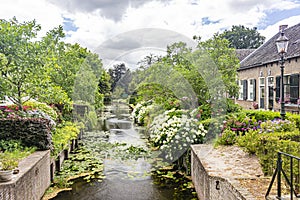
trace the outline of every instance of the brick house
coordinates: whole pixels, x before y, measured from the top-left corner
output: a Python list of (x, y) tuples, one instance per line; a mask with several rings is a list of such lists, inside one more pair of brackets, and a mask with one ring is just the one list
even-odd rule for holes
[[(238, 83), (240, 87), (238, 99), (236, 99), (236, 103), (247, 109), (254, 109), (254, 108), (279, 111), (280, 107), (280, 62), (279, 64), (280, 56), (278, 53), (275, 42), (280, 35), (280, 31), (265, 43), (246, 57), (240, 62), (240, 67), (238, 70)], [(300, 62), (300, 23), (284, 30), (284, 34), (289, 40), (287, 52), (284, 57), (285, 58), (284, 69), (284, 87), (286, 111), (299, 112), (299, 106), (300, 102), (299, 97), (299, 84)]]

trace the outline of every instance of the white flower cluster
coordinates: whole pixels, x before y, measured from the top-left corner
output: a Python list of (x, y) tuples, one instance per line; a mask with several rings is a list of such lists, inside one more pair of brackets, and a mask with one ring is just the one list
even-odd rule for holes
[(187, 150), (190, 144), (201, 143), (203, 140), (207, 132), (204, 128), (202, 124), (199, 124), (197, 120), (189, 117), (185, 114), (175, 114), (178, 113), (182, 113), (182, 111), (175, 111), (175, 109), (167, 111), (162, 114), (155, 117), (149, 129), (150, 133), (150, 141), (155, 147), (159, 147), (159, 149), (163, 151), (164, 157), (169, 160), (175, 159)]
[(148, 103), (148, 102), (144, 103), (138, 103), (135, 107), (132, 113), (133, 113), (133, 117), (136, 121), (139, 124), (143, 125), (145, 121), (144, 121), (146, 116), (148, 116), (148, 115), (153, 108), (153, 105)]

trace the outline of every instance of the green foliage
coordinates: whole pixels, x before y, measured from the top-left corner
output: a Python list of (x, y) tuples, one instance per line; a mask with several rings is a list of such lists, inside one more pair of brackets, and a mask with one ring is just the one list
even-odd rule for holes
[(230, 30), (225, 30), (220, 36), (230, 41), (230, 47), (238, 49), (255, 49), (262, 45), (265, 40), (265, 37), (260, 35), (260, 33), (258, 32), (256, 27), (250, 28), (246, 27), (242, 25), (233, 25)]
[(6, 171), (8, 170), (12, 170), (18, 167), (18, 161), (16, 159), (12, 158), (8, 155), (5, 153), (0, 153), (0, 170)]
[(86, 130), (92, 131), (90, 130), (94, 130), (96, 129), (98, 124), (98, 120), (96, 112), (94, 110), (90, 110), (87, 114), (86, 112), (85, 119), (85, 123), (84, 123), (86, 128), (88, 129)]
[(111, 86), (111, 91), (114, 92), (117, 86), (117, 85), (121, 79), (126, 73), (128, 69), (126, 67), (124, 63), (120, 63), (122, 64), (118, 64), (114, 65), (112, 69), (109, 69), (109, 72), (108, 72), (110, 76)]
[(197, 112), (195, 113), (196, 115), (195, 117), (202, 121), (203, 120), (205, 120), (211, 118), (211, 107), (210, 105), (206, 103), (207, 104), (203, 104), (201, 105), (197, 108)]
[[(261, 134), (257, 141), (256, 142), (257, 147), (256, 152), (256, 154), (259, 158), (263, 171), (266, 175), (272, 175), (276, 167), (277, 156), (277, 152), (280, 151), (299, 157), (300, 155), (299, 148), (300, 150), (300, 143), (298, 142), (288, 140), (284, 140), (279, 137), (275, 134), (269, 133), (267, 134)], [(284, 167), (285, 171), (288, 171), (288, 167)], [(281, 135), (283, 134), (285, 133), (281, 133)]]
[(34, 110), (36, 109), (41, 111), (48, 115), (55, 121), (57, 120), (58, 116), (56, 111), (50, 106), (45, 103), (40, 102), (36, 101), (28, 101), (24, 103), (23, 106), (26, 106), (30, 108), (29, 111), (30, 109)]
[(43, 118), (0, 118), (0, 140), (18, 140), (22, 141), (22, 145), (29, 147), (36, 146), (39, 150), (43, 150), (52, 149), (51, 135), (51, 131), (53, 127), (51, 120)]
[(154, 83), (143, 83), (142, 85), (141, 83), (137, 90), (137, 96), (139, 97), (138, 101), (141, 102), (153, 101), (154, 102), (159, 105), (161, 105), (166, 108), (171, 107), (169, 102), (173, 102), (176, 98), (174, 94), (171, 90), (166, 87), (161, 85), (162, 84)]
[(12, 170), (18, 167), (18, 164), (20, 160), (26, 157), (35, 151), (36, 149), (33, 147), (28, 148), (21, 145), (21, 141), (15, 140), (0, 140), (0, 170)]
[(236, 138), (236, 142), (238, 146), (242, 147), (248, 152), (251, 154), (255, 154), (257, 150), (257, 142), (255, 141), (258, 141), (259, 134), (258, 130), (248, 130), (242, 137), (241, 135)]
[(227, 129), (223, 131), (221, 135), (217, 140), (215, 144), (218, 145), (232, 145), (236, 143), (236, 139), (237, 135), (235, 131), (232, 131), (228, 129)]
[(296, 127), (296, 128), (300, 130), (300, 115), (298, 114), (292, 114), (288, 112), (286, 116), (286, 120), (287, 119), (295, 123)]
[[(70, 97), (87, 101), (101, 108), (103, 97), (97, 93), (98, 89), (98, 82), (102, 69), (102, 63), (98, 55), (91, 52), (77, 44), (72, 45), (62, 42), (61, 39), (65, 36), (63, 32), (63, 27), (59, 26), (47, 32), (45, 36), (40, 39), (36, 36), (42, 27), (34, 21), (19, 23), (15, 17), (9, 21), (3, 20), (0, 21), (0, 60), (1, 64), (0, 79), (0, 93), (1, 99), (6, 96), (17, 105), (21, 107), (27, 99), (38, 99), (49, 104), (62, 104), (69, 108), (72, 103)], [(77, 77), (81, 80), (76, 82)]]
[(98, 119), (97, 114), (95, 110), (95, 107), (90, 104), (89, 103), (80, 101), (81, 102), (77, 102), (76, 107), (81, 108), (80, 110), (76, 109), (73, 111), (73, 115), (76, 119), (75, 121), (82, 123), (85, 127), (84, 128), (89, 131), (94, 130), (97, 128), (98, 123)]
[(99, 93), (100, 93), (106, 96), (109, 96), (111, 92), (110, 76), (106, 71), (103, 70), (103, 71), (99, 80), (98, 86), (99, 88)]
[(296, 128), (295, 123), (288, 120), (275, 119), (273, 120), (269, 120), (265, 121), (260, 124), (260, 132), (264, 133), (269, 132), (288, 132), (296, 130)]
[[(225, 90), (230, 96), (236, 96), (238, 91), (238, 86), (236, 82), (237, 74), (237, 70), (239, 66), (239, 61), (237, 57), (236, 58), (236, 53), (235, 49), (231, 48), (229, 41), (220, 36), (215, 34), (212, 38), (206, 41), (199, 41), (198, 47), (202, 50), (198, 56), (198, 57), (202, 57), (203, 52), (207, 53), (210, 59), (211, 60), (207, 61), (216, 65), (215, 69), (211, 67), (211, 64), (207, 66), (207, 63), (202, 70), (201, 74), (207, 74), (206, 83), (210, 85), (208, 85), (210, 94), (213, 95), (218, 95), (221, 91)], [(225, 85), (225, 88), (220, 87)]]
[(48, 75), (49, 64), (47, 62), (47, 50), (48, 46), (44, 45), (43, 41), (36, 41), (37, 34), (40, 30), (41, 26), (37, 24), (35, 20), (21, 23), (14, 18), (9, 21), (3, 20), (0, 21), (0, 47), (0, 53), (4, 54), (8, 61), (1, 69), (0, 80), (1, 84), (0, 86), (1, 94), (7, 96), (16, 104), (21, 107), (24, 101), (24, 97), (29, 97), (34, 98), (42, 95), (41, 91), (44, 91), (52, 85)]
[(248, 116), (251, 118), (253, 117), (258, 121), (272, 120), (276, 118), (280, 118), (280, 114), (279, 112), (275, 112), (267, 110), (244, 110), (241, 112), (243, 112)]
[(23, 147), (20, 140), (0, 140), (0, 152), (3, 151), (1, 152), (6, 151), (12, 151), (16, 149), (22, 149)]
[(54, 149), (51, 153), (53, 154), (51, 155), (56, 155), (61, 151), (67, 148), (68, 145), (71, 139), (76, 139), (78, 135), (80, 132), (79, 126), (71, 122), (66, 122), (57, 126), (54, 133), (53, 132), (52, 138)]
[(227, 112), (225, 113), (233, 113), (240, 112), (242, 111), (242, 107), (238, 104), (236, 103), (231, 99), (226, 99), (227, 108)]

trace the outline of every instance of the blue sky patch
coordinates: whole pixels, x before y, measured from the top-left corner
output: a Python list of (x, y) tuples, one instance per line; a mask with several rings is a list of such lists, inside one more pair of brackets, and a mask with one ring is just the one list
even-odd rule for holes
[(70, 18), (67, 18), (63, 17), (64, 21), (63, 22), (63, 27), (65, 31), (77, 31), (78, 29), (79, 28), (75, 26), (73, 22), (75, 21)]
[(270, 25), (272, 25), (278, 22), (279, 21), (283, 20), (290, 17), (299, 15), (300, 11), (300, 8), (296, 8), (288, 10), (267, 11), (266, 14), (266, 18), (264, 18), (263, 22), (262, 22), (258, 25), (258, 29), (264, 29)]
[(215, 24), (219, 22), (221, 20), (213, 21), (208, 18), (210, 17), (204, 17), (200, 20), (202, 20), (202, 25), (204, 25)]

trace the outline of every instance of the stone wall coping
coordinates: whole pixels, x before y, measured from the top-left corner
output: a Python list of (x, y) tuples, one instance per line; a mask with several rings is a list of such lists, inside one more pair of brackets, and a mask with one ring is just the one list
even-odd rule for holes
[(228, 183), (232, 189), (239, 193), (243, 198), (241, 199), (253, 200), (258, 199), (249, 192), (247, 188), (241, 186), (239, 179), (250, 179), (257, 178), (263, 176), (263, 173), (261, 167), (257, 158), (255, 155), (250, 155), (242, 150), (240, 147), (234, 146), (223, 146), (215, 147), (210, 144), (201, 144), (197, 145), (192, 145), (191, 147), (198, 160), (202, 165), (209, 178), (223, 181)]
[(4, 182), (0, 182), (0, 186), (3, 185), (7, 185), (16, 184), (19, 179), (21, 178), (30, 170), (35, 166), (37, 165), (38, 161), (45, 157), (50, 155), (50, 150), (46, 150), (44, 151), (36, 151), (20, 161), (19, 163), (18, 170), (19, 168), (19, 173), (13, 175), (13, 177), (11, 181)]
[(259, 162), (255, 155), (250, 155), (237, 146), (225, 146), (213, 147), (213, 145), (207, 144), (201, 144), (199, 145), (192, 145), (192, 149), (197, 156), (200, 160), (208, 174), (212, 176), (222, 177), (227, 179), (244, 178), (256, 178), (264, 175)]

